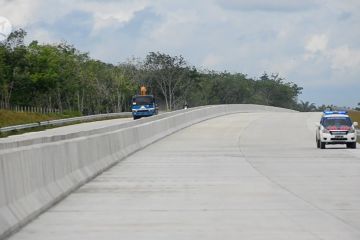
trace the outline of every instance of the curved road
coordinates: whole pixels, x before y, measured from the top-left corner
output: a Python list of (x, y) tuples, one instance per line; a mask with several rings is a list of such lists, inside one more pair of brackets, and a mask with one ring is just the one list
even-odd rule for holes
[(225, 116), (200, 123), (176, 133), (134, 154), (82, 187), (28, 225), (9, 239), (14, 240), (67, 240), (71, 239), (132, 240), (152, 239), (156, 240), (199, 239), (294, 240), (360, 240), (360, 149), (345, 149), (340, 146), (325, 150), (315, 149), (315, 123), (321, 116), (317, 113), (243, 113)]

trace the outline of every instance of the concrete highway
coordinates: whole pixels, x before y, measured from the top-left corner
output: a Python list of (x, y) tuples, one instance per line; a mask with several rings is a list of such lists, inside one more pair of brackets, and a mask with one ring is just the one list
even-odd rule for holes
[(99, 240), (140, 240), (144, 239), (165, 240), (189, 239), (200, 240), (204, 239), (289, 240), (360, 240), (360, 149), (346, 149), (342, 146), (333, 146), (325, 150), (317, 149), (315, 145), (315, 123), (320, 117), (320, 113), (263, 113), (233, 114), (213, 119), (194, 125), (165, 138), (132, 155), (80, 188), (12, 236), (10, 240)]

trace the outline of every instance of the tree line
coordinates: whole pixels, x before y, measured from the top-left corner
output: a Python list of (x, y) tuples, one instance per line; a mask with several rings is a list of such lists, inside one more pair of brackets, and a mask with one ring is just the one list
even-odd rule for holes
[(53, 108), (63, 111), (74, 111), (83, 114), (90, 114), (125, 111), (130, 110), (131, 97), (137, 93), (141, 85), (145, 85), (148, 89), (157, 99), (162, 109), (171, 110), (182, 108), (185, 103), (191, 107), (203, 105), (246, 103), (260, 104), (295, 109), (301, 108), (297, 99), (303, 89), (294, 83), (288, 82), (277, 74), (270, 74), (264, 73), (260, 78), (253, 78), (241, 73), (220, 72), (209, 70), (199, 70), (194, 66), (190, 65), (182, 56), (173, 56), (163, 53), (151, 52), (142, 60), (136, 59), (115, 65), (92, 59), (88, 53), (81, 52), (71, 45), (66, 43), (54, 44), (39, 44), (37, 40), (25, 45), (26, 32), (20, 29), (11, 33), (7, 39), (0, 43), (0, 104), (6, 108), (14, 105)]
[(321, 112), (327, 110), (332, 110), (336, 111), (341, 110), (353, 110), (360, 111), (360, 101), (357, 105), (357, 107), (352, 108), (344, 106), (337, 106), (332, 104), (328, 105), (323, 104), (318, 106), (317, 107), (314, 103), (310, 103), (309, 101), (300, 101), (297, 105), (297, 106), (296, 110), (298, 110), (302, 112)]

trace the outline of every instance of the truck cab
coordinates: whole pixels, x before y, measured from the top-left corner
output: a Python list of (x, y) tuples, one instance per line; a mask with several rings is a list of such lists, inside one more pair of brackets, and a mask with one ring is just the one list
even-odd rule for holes
[(158, 114), (158, 110), (157, 105), (155, 101), (155, 99), (153, 95), (135, 95), (132, 99), (132, 115), (134, 120), (138, 119), (142, 117), (147, 117), (152, 116)]

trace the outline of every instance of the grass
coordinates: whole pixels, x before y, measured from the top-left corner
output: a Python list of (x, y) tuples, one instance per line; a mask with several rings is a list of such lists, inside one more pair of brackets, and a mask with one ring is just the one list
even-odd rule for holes
[[(0, 127), (12, 126), (30, 123), (34, 123), (43, 121), (59, 119), (69, 118), (81, 116), (78, 112), (65, 112), (61, 114), (44, 114), (24, 112), (16, 112), (8, 110), (0, 110)], [(41, 131), (54, 128), (59, 127), (54, 125), (47, 125), (49, 126), (44, 126), (25, 129), (17, 130), (6, 132), (0, 132), (0, 139), (8, 136), (21, 134), (29, 132), (34, 132)], [(122, 117), (106, 117), (102, 119), (98, 119), (94, 121), (108, 120), (113, 119), (127, 117), (125, 116)], [(75, 121), (77, 122), (67, 123), (60, 126), (74, 125), (85, 122), (83, 121)]]
[(360, 123), (360, 111), (349, 111), (349, 115), (353, 121), (355, 121), (359, 123)]
[[(349, 111), (349, 116), (351, 117), (352, 121), (357, 122), (360, 124), (360, 111)], [(360, 139), (358, 139), (359, 144), (360, 143)], [(358, 126), (358, 130), (359, 128), (360, 126)]]
[[(80, 114), (76, 112), (71, 112), (59, 114), (59, 113), (44, 114), (27, 112), (18, 112), (7, 110), (0, 109), (0, 128), (3, 127), (32, 123), (50, 120), (61, 119), (73, 117), (80, 116)], [(24, 133), (28, 132), (39, 131), (55, 127), (53, 126), (43, 126), (41, 127), (31, 128), (29, 129), (17, 130), (6, 132), (0, 132), (0, 138)]]
[(70, 113), (56, 114), (58, 113), (46, 114), (35, 113), (25, 112), (18, 112), (7, 110), (0, 110), (0, 127), (2, 127), (18, 125), (30, 123), (34, 123), (43, 121), (59, 119), (67, 118), (72, 117), (79, 116), (79, 114), (77, 113)]

